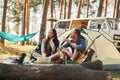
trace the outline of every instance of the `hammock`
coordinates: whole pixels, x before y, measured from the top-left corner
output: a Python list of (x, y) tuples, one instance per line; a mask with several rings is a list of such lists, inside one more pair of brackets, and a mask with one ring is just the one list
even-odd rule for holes
[(10, 34), (0, 31), (0, 38), (1, 36), (4, 40), (5, 39), (9, 41), (16, 42), (20, 42), (25, 41), (33, 37), (37, 32), (36, 32), (22, 36), (18, 36), (11, 34)]

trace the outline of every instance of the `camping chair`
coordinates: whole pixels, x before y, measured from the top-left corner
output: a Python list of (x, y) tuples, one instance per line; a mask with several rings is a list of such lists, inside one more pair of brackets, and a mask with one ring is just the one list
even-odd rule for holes
[(86, 62), (91, 60), (93, 53), (94, 53), (96, 52), (92, 49), (91, 48), (91, 47), (97, 38), (98, 38), (102, 35), (99, 35), (94, 39), (93, 40), (91, 43), (86, 49), (80, 56), (76, 61), (77, 63), (81, 63)]

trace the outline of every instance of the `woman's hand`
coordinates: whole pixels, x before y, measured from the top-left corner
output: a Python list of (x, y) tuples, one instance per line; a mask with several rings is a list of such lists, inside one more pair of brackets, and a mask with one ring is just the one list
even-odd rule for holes
[(67, 55), (71, 58), (73, 55), (71, 52), (68, 52)]

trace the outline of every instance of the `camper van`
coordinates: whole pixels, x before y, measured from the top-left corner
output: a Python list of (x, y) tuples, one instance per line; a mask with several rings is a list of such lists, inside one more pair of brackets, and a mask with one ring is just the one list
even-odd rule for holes
[[(97, 36), (101, 35), (101, 37), (97, 40), (95, 42), (93, 46), (92, 46), (96, 52), (97, 59), (100, 59), (101, 60), (106, 64), (112, 63), (117, 64), (119, 63), (120, 65), (120, 20), (116, 18), (108, 18), (104, 17), (100, 18), (99, 17), (97, 18), (91, 18), (75, 19), (68, 19), (58, 20), (55, 25), (56, 31), (57, 29), (58, 36), (62, 42), (62, 39), (64, 39), (64, 37), (68, 37), (70, 33), (73, 28), (81, 28), (83, 36), (88, 40), (88, 44), (90, 44), (90, 40), (91, 41)], [(119, 62), (116, 62), (117, 61)]]

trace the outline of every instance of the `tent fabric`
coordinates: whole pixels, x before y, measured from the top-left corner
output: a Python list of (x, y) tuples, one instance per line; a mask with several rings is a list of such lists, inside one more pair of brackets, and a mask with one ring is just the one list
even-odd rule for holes
[(37, 32), (36, 32), (22, 36), (19, 36), (7, 33), (0, 31), (0, 37), (9, 41), (14, 42), (20, 42), (25, 41), (33, 37)]

